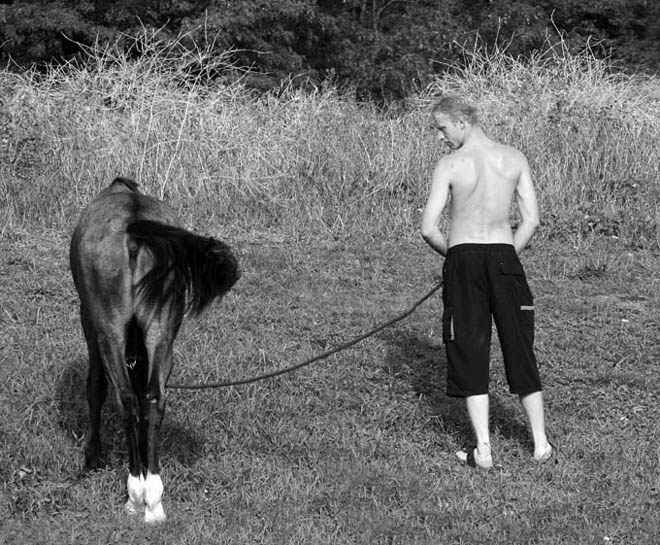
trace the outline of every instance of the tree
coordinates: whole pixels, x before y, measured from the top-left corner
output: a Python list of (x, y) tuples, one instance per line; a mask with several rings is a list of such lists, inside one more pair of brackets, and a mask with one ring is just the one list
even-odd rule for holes
[(327, 80), (354, 89), (358, 98), (384, 100), (403, 98), (414, 88), (424, 85), (437, 71), (444, 70), (449, 63), (460, 61), (461, 45), (478, 39), (479, 44), (504, 46), (511, 55), (525, 55), (548, 46), (547, 38), (561, 34), (565, 44), (572, 49), (583, 49), (586, 43), (599, 44), (599, 51), (627, 63), (632, 68), (642, 66), (657, 69), (660, 65), (660, 2), (647, 0), (280, 0), (52, 0), (17, 0), (0, 6), (0, 55), (24, 65), (34, 62), (67, 60), (80, 55), (79, 44), (116, 42), (123, 35), (127, 46), (140, 55), (133, 38), (148, 30), (158, 29), (161, 40), (186, 35), (200, 46), (224, 54), (231, 49), (233, 62), (240, 66), (252, 68), (246, 82), (259, 90), (277, 88), (283, 80), (297, 85), (318, 84)]

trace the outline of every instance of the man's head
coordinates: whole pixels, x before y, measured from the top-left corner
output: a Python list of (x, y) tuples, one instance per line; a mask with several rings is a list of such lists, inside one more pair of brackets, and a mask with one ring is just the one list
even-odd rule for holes
[(432, 113), (435, 127), (438, 131), (438, 135), (441, 141), (453, 149), (457, 149), (462, 146), (472, 126), (478, 125), (477, 108), (456, 96), (449, 95), (442, 98), (433, 108)]
[(474, 125), (479, 125), (477, 108), (470, 103), (455, 95), (447, 95), (440, 99), (434, 106), (432, 112), (434, 116), (441, 113), (448, 115), (453, 122), (462, 121)]

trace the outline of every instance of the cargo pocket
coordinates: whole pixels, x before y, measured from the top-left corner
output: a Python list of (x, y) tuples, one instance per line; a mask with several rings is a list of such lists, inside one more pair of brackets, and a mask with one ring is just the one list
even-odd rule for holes
[(446, 307), (443, 312), (442, 325), (442, 333), (443, 342), (446, 343), (454, 340), (454, 316), (452, 307)]
[(523, 312), (523, 316), (527, 316), (533, 320), (534, 306), (533, 296), (526, 279), (522, 265), (517, 259), (500, 262), (500, 272), (511, 279), (510, 286), (510, 295), (519, 307), (519, 310)]
[(500, 267), (501, 273), (505, 275), (524, 276), (524, 271), (520, 262), (512, 259), (512, 260), (500, 262)]

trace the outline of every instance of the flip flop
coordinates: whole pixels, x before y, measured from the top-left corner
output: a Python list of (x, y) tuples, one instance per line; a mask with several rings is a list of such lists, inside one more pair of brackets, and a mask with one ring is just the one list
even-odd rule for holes
[(484, 457), (479, 457), (476, 447), (472, 447), (468, 448), (464, 448), (456, 452), (456, 457), (462, 462), (473, 468), (478, 467), (484, 469), (488, 469), (493, 467), (492, 456)]

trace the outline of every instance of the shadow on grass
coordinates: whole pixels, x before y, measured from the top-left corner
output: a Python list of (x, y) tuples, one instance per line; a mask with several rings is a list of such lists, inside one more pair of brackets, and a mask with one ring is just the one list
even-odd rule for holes
[[(79, 357), (69, 364), (60, 376), (55, 386), (55, 398), (57, 402), (60, 428), (70, 440), (80, 444), (80, 459), (78, 463), (82, 470), (84, 441), (89, 421), (89, 414), (86, 396), (87, 358)], [(183, 465), (193, 465), (199, 457), (203, 449), (203, 440), (195, 430), (178, 424), (175, 415), (167, 412), (161, 429), (159, 450), (161, 459), (173, 458)], [(118, 410), (115, 405), (112, 387), (110, 387), (102, 414), (102, 458), (109, 467), (115, 464), (127, 464), (128, 460), (126, 450), (125, 435)]]
[[(450, 397), (446, 393), (446, 374), (447, 362), (445, 348), (439, 341), (431, 341), (428, 337), (405, 331), (403, 334), (389, 333), (383, 336), (390, 346), (385, 362), (385, 366), (391, 376), (402, 376), (408, 380), (414, 392), (427, 401), (429, 419), (436, 423), (440, 443), (449, 443), (451, 435), (461, 444), (467, 445), (475, 442), (463, 399)], [(490, 396), (490, 428), (503, 437), (514, 440), (525, 445), (530, 442), (527, 427), (520, 421), (521, 412), (512, 407), (511, 399), (502, 398), (491, 391)]]

